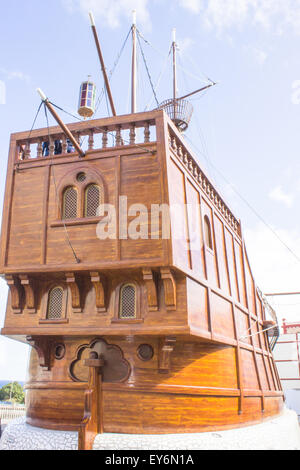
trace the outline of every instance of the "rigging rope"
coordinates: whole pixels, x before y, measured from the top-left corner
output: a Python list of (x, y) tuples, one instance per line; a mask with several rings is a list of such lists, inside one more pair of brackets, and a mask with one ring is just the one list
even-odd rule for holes
[(38, 108), (36, 115), (34, 119), (33, 124), (30, 131), (28, 136), (28, 140), (30, 139), (31, 135), (32, 132), (37, 119), (39, 113), (43, 103), (42, 100)]
[[(264, 219), (251, 205), (239, 192), (235, 187), (222, 173), (213, 163), (210, 159), (210, 162), (213, 167), (217, 172), (230, 187), (240, 198), (249, 208), (256, 216), (273, 234), (280, 242), (293, 256), (300, 264), (300, 258), (281, 238), (277, 233)], [(189, 138), (188, 138), (195, 148), (203, 155), (203, 153), (193, 144)]]
[(140, 47), (141, 53), (144, 63), (147, 73), (148, 77), (151, 87), (154, 97), (156, 101), (157, 106), (159, 106), (159, 102), (157, 98), (156, 92), (154, 87), (151, 75), (148, 67), (143, 49), (141, 43), (140, 38), (140, 34), (138, 30), (137, 31), (138, 35), (137, 33), (138, 42)]
[[(127, 35), (119, 52), (112, 68), (109, 73), (108, 79), (109, 78), (110, 80), (118, 64), (125, 47), (126, 44), (132, 30), (132, 25)], [(96, 114), (103, 98), (105, 91), (105, 86), (104, 86), (101, 91), (101, 95), (98, 98), (95, 107), (95, 114)]]
[[(56, 182), (54, 167), (53, 155), (50, 154), (50, 152), (49, 151), (50, 156), (51, 160), (51, 167), (53, 176), (53, 180), (55, 188), (56, 200), (59, 211), (60, 217), (62, 216), (61, 211), (61, 207), (59, 203), (59, 199), (58, 190)], [(64, 221), (64, 219), (62, 219), (63, 224), (65, 232), (67, 242), (72, 252), (75, 259), (78, 264), (80, 263), (80, 259), (78, 258), (71, 242), (69, 236), (66, 225)], [(44, 102), (44, 108), (46, 119), (48, 132), (49, 146), (50, 148), (50, 137), (49, 122), (46, 104)]]

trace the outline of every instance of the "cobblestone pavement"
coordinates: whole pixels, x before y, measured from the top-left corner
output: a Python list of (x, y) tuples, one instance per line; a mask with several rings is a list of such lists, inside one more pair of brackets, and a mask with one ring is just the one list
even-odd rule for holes
[(25, 416), (10, 423), (3, 432), (0, 442), (0, 450), (77, 450), (78, 444), (78, 432), (56, 431), (33, 427), (25, 423)]
[[(209, 450), (300, 450), (300, 429), (296, 413), (286, 409), (280, 417), (274, 418), (257, 425), (232, 430), (208, 433), (186, 434), (152, 435), (103, 434), (96, 437), (94, 445), (94, 450)], [(0, 450), (77, 450), (78, 432), (68, 432), (48, 430), (30, 426), (25, 423), (25, 418), (20, 418), (9, 424), (4, 431), (0, 443)]]
[(94, 446), (94, 450), (139, 450), (143, 449), (148, 450), (300, 450), (300, 429), (297, 416), (295, 412), (286, 409), (281, 416), (267, 421), (261, 424), (230, 430), (217, 432), (190, 434), (156, 435), (140, 435), (108, 434), (98, 435), (95, 440)]

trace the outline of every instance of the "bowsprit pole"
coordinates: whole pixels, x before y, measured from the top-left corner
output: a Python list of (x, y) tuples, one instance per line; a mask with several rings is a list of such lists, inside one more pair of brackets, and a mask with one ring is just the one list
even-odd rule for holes
[(66, 136), (72, 143), (75, 148), (81, 157), (85, 157), (85, 154), (76, 140), (73, 135), (64, 123), (56, 112), (49, 100), (40, 88), (38, 88), (37, 91), (41, 98), (43, 102), (47, 107), (50, 112)]

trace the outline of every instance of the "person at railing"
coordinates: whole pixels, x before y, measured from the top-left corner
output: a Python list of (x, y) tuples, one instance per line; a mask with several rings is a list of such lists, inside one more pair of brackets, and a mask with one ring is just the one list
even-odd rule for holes
[(67, 153), (74, 153), (75, 151), (75, 150), (70, 140), (68, 138), (67, 141)]
[(62, 153), (62, 144), (60, 140), (55, 140), (55, 143), (54, 154), (57, 155)]
[(46, 156), (45, 157), (49, 156), (49, 142), (43, 142), (42, 149), (42, 156)]

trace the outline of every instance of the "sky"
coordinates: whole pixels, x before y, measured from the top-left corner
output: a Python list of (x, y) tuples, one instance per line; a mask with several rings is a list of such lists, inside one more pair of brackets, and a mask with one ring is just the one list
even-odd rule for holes
[[(300, 0), (148, 0), (25, 0), (1, 1), (0, 36), (0, 207), (2, 207), (10, 133), (30, 129), (40, 101), (35, 88), (40, 87), (52, 101), (72, 113), (76, 113), (80, 83), (90, 74), (101, 94), (103, 82), (89, 23), (88, 11), (93, 10), (107, 68), (112, 69), (130, 28), (133, 8), (137, 10), (137, 26), (143, 37), (141, 44), (159, 102), (172, 96), (172, 74), (169, 52), (172, 28), (176, 28), (178, 48), (178, 94), (183, 95), (208, 83), (208, 77), (219, 83), (204, 94), (193, 97), (194, 116), (186, 135), (187, 140), (197, 153), (200, 165), (216, 185), (237, 217), (241, 219), (246, 245), (255, 279), (263, 293), (300, 291), (300, 227), (299, 220), (300, 186)], [(0, 379), (25, 380), (28, 357), (28, 347), (0, 336)], [(130, 39), (126, 44), (111, 79), (111, 86), (118, 114), (130, 113)], [(284, 318), (293, 321), (300, 320), (300, 296), (271, 298), (280, 322)], [(156, 107), (141, 53), (139, 52), (138, 111)], [(0, 328), (4, 321), (7, 293), (5, 282), (0, 280)], [(106, 100), (101, 100), (96, 118), (107, 116)], [(46, 127), (45, 118), (41, 112), (35, 127)], [(61, 115), (66, 122), (73, 121), (68, 115)]]

